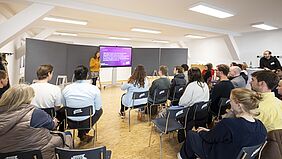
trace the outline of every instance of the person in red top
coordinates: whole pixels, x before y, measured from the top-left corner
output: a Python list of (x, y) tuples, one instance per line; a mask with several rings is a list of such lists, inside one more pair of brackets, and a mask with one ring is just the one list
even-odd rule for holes
[(205, 82), (209, 84), (211, 81), (214, 74), (214, 72), (213, 65), (210, 63), (209, 63), (205, 65), (205, 69), (202, 71), (202, 75), (204, 79)]

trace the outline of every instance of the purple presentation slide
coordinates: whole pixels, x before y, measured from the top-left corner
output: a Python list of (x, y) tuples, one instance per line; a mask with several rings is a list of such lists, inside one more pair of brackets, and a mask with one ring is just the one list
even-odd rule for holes
[(132, 48), (130, 47), (109, 46), (108, 46), (101, 46), (100, 49), (100, 57), (101, 67), (118, 67), (131, 66), (132, 62), (131, 53)]

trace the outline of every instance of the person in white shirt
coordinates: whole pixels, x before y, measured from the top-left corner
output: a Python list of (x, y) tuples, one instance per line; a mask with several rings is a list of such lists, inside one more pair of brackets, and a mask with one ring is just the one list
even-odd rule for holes
[[(93, 107), (92, 126), (98, 121), (101, 116), (103, 112), (102, 108), (102, 104), (100, 91), (98, 87), (94, 85), (92, 85), (90, 81), (86, 80), (88, 74), (88, 70), (85, 66), (81, 65), (77, 67), (76, 68), (74, 72), (74, 77), (77, 81), (65, 87), (62, 93), (63, 95), (64, 102), (64, 106), (72, 108), (81, 108), (89, 106), (93, 106)], [(76, 124), (83, 125), (88, 125), (89, 123), (89, 116), (82, 116), (78, 117), (69, 117), (68, 124), (72, 127), (78, 125)], [(79, 137), (81, 141), (88, 142), (92, 140), (94, 136), (90, 136), (86, 134), (91, 130), (89, 129), (85, 129), (83, 130), (78, 130), (78, 137)]]
[(64, 111), (61, 106), (62, 106), (62, 95), (61, 90), (58, 86), (48, 83), (52, 78), (53, 76), (53, 66), (49, 64), (44, 64), (46, 65), (40, 65), (36, 72), (37, 76), (38, 79), (36, 83), (32, 84), (31, 85), (35, 93), (35, 96), (32, 101), (31, 104), (41, 109), (48, 108), (53, 108), (57, 111), (56, 112), (55, 118), (59, 121), (56, 122), (61, 123), (59, 129), (60, 131), (64, 131), (64, 126), (63, 122), (65, 118), (65, 114)]
[(196, 103), (201, 102), (205, 102), (209, 100), (209, 90), (208, 86), (203, 80), (200, 69), (196, 67), (192, 67), (188, 72), (189, 82), (185, 90), (185, 91), (181, 97), (179, 103), (180, 106), (191, 106)]

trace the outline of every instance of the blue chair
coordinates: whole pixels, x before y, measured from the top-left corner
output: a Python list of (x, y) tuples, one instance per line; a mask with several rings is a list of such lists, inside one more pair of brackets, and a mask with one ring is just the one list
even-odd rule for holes
[(151, 120), (152, 112), (152, 106), (157, 106), (166, 105), (166, 104), (168, 97), (169, 93), (169, 89), (157, 89), (159, 88), (155, 89), (152, 103), (148, 103), (149, 111), (149, 121)]
[[(186, 123), (187, 117), (190, 107), (178, 107), (171, 106), (173, 107), (167, 108), (167, 114), (166, 118), (159, 118), (152, 120), (153, 125), (151, 131), (149, 141), (149, 148), (151, 143), (151, 139), (153, 128), (153, 126), (156, 126), (157, 129), (160, 133), (160, 158), (162, 158), (162, 136), (163, 134), (167, 134), (174, 131), (187, 128), (186, 127)], [(178, 115), (184, 115), (185, 122), (184, 126), (180, 123), (177, 121), (176, 116), (180, 116)]]
[(100, 146), (102, 147), (98, 147), (89, 149), (68, 149), (60, 148), (56, 147), (55, 149), (56, 159), (110, 159), (111, 157), (111, 152), (110, 150), (106, 150), (106, 147), (104, 146)]
[(132, 102), (132, 106), (124, 106), (124, 113), (125, 111), (125, 107), (129, 108), (129, 118), (128, 122), (129, 128), (129, 132), (131, 131), (130, 126), (130, 113), (132, 109), (144, 108), (147, 107), (147, 103), (146, 104), (136, 105), (135, 106), (135, 101), (138, 100), (142, 99), (146, 99), (147, 102), (149, 91), (148, 93), (148, 91), (144, 91), (142, 92), (133, 92), (132, 98), (133, 104)]
[(178, 102), (183, 94), (185, 90), (186, 86), (187, 85), (178, 85), (176, 86), (175, 87), (173, 93), (171, 102), (174, 103), (174, 102)]
[(3, 159), (43, 159), (42, 156), (41, 151), (39, 150), (32, 150), (28, 151), (20, 151), (5, 153), (0, 153), (0, 158)]
[[(94, 133), (94, 137), (96, 140), (97, 142), (97, 122), (95, 125), (95, 129), (93, 129), (92, 117), (93, 111), (93, 106), (86, 106), (88, 107), (76, 108), (65, 107), (66, 121), (65, 123), (67, 124), (69, 119), (69, 117), (74, 117), (89, 116), (89, 118), (85, 120), (89, 120), (89, 125), (87, 125), (79, 124), (82, 122), (77, 121), (77, 126), (75, 127), (69, 126), (71, 125), (65, 125), (66, 129), (72, 129), (73, 131), (73, 147), (74, 145), (74, 137), (75, 129), (92, 129)], [(94, 144), (94, 139), (93, 141), (93, 146)]]
[(246, 147), (243, 147), (239, 153), (236, 159), (256, 159), (258, 155), (259, 155), (266, 144), (267, 143), (265, 140), (265, 142), (258, 145)]

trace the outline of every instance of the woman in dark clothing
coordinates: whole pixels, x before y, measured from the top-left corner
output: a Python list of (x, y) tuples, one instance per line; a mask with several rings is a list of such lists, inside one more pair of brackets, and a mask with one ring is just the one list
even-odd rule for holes
[(220, 122), (213, 128), (211, 130), (201, 127), (197, 129), (197, 132), (189, 131), (185, 142), (182, 147), (180, 153), (178, 153), (178, 159), (195, 159), (197, 155), (199, 158), (211, 159), (219, 159), (236, 158), (242, 148), (242, 147), (246, 147), (261, 144), (265, 141), (267, 132), (262, 122), (258, 120), (253, 118), (253, 116), (257, 116), (259, 113), (257, 109), (260, 101), (262, 98), (260, 95), (250, 90), (243, 88), (232, 89), (230, 101), (231, 105), (231, 112), (236, 116), (233, 118), (225, 118)]
[(210, 63), (209, 63), (205, 65), (205, 69), (202, 71), (202, 75), (205, 82), (208, 84), (211, 82), (212, 77), (214, 73), (214, 70), (212, 69), (213, 65)]
[(171, 81), (170, 87), (169, 100), (173, 101), (172, 102), (172, 105), (178, 105), (180, 97), (183, 95), (181, 94), (175, 94), (175, 97), (174, 95), (175, 87), (178, 86), (185, 86), (186, 84), (185, 75), (183, 74), (184, 70), (181, 66), (176, 66), (174, 69), (174, 74), (175, 74), (173, 79)]

